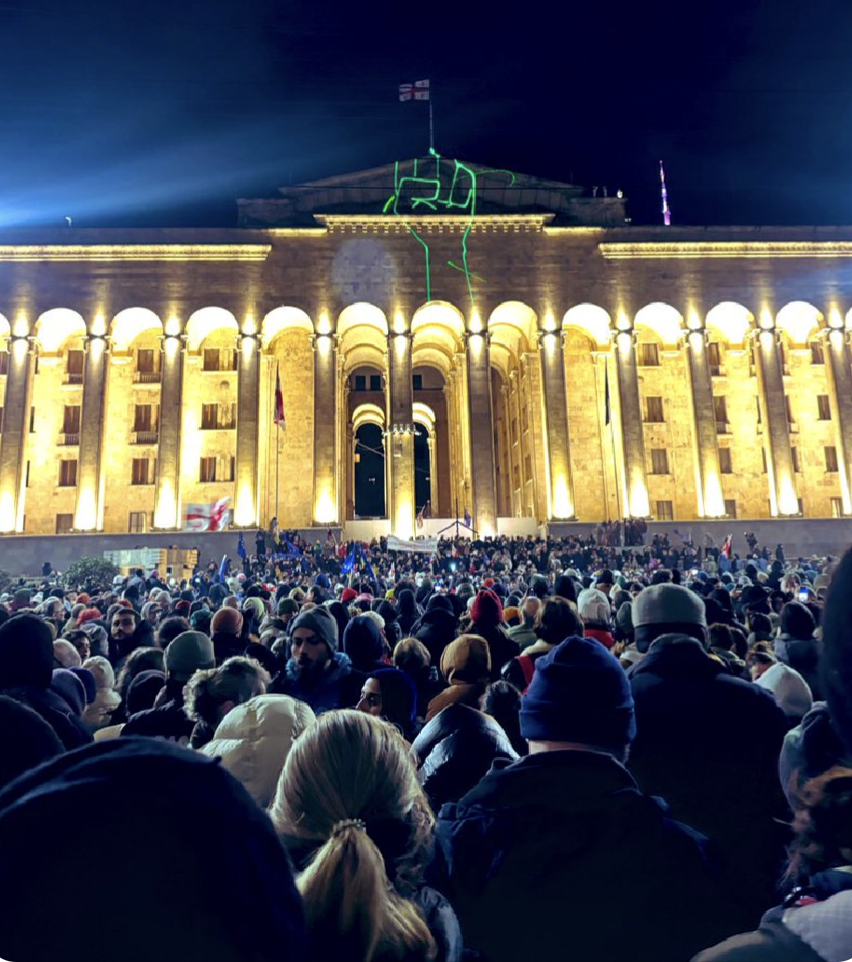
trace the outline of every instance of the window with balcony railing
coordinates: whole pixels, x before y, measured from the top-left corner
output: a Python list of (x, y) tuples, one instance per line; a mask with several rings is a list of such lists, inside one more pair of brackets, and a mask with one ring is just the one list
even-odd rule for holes
[(82, 384), (84, 375), (84, 352), (81, 350), (69, 350), (66, 355), (66, 361), (65, 384)]
[(725, 373), (722, 367), (721, 353), (721, 349), (718, 343), (711, 342), (707, 346), (707, 358), (711, 376), (721, 376)]

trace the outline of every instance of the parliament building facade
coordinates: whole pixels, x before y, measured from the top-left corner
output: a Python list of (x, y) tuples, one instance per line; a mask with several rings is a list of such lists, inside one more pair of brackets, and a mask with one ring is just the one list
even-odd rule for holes
[[(430, 184), (409, 163), (282, 189), (277, 197), (238, 201), (239, 226), (232, 229), (19, 229), (0, 232), (0, 392), (0, 533), (135, 532), (181, 529), (187, 506), (231, 499), (234, 525), (333, 526), (378, 513), (400, 537), (415, 535), (417, 513), (427, 501), (433, 518), (470, 512), (481, 534), (493, 534), (527, 518), (537, 525), (631, 517), (684, 521), (702, 518), (838, 517), (852, 515), (852, 361), (852, 228), (632, 227), (622, 197), (517, 175), (510, 184), (469, 164), (438, 172)], [(479, 178), (463, 197), (458, 191), (458, 167)], [(287, 427), (276, 426), (276, 384), (280, 384)]]

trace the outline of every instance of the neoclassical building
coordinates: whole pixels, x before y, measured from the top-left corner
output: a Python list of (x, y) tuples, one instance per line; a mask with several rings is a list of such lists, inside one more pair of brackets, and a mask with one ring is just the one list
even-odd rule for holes
[[(544, 523), (637, 516), (676, 521), (702, 518), (837, 517), (852, 514), (852, 371), (847, 333), (852, 323), (852, 228), (638, 228), (626, 223), (624, 199), (567, 185), (454, 164), (423, 174), (427, 159), (284, 189), (274, 198), (240, 200), (236, 229), (107, 230), (103, 229), (19, 230), (0, 232), (0, 393), (0, 531), (33, 534), (79, 531), (134, 532), (180, 528), (187, 505), (232, 498), (235, 526), (265, 525), (274, 514), (284, 527), (341, 526), (358, 517), (386, 517), (394, 534), (413, 535), (417, 511), (428, 500), (435, 518), (470, 512), (482, 534), (510, 529), (509, 518)], [(282, 388), (287, 429), (274, 425), (276, 379)], [(459, 169), (470, 174), (474, 187), (459, 191)]]

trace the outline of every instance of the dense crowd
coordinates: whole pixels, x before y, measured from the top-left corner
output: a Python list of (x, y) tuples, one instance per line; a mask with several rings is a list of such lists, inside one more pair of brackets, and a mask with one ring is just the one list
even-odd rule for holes
[(841, 962), (852, 955), (852, 558), (786, 559), (782, 546), (764, 549), (748, 534), (745, 549), (657, 537), (602, 526), (587, 538), (442, 540), (435, 555), (387, 551), (387, 543), (304, 545), (295, 534), (258, 531), (252, 554), (209, 563), (180, 585), (141, 569), (108, 584), (30, 584), (0, 598), (0, 957), (17, 960), (280, 960), (520, 962), (527, 959), (674, 962)]

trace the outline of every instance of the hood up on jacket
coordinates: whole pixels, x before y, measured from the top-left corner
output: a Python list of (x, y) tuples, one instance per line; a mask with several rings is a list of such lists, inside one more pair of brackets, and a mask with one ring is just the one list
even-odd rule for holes
[(209, 757), (220, 759), (223, 767), (242, 783), (260, 807), (266, 808), (271, 804), (281, 772), (293, 743), (315, 720), (314, 712), (307, 703), (285, 695), (266, 694), (256, 696), (231, 710), (218, 725), (212, 740), (199, 750)]

